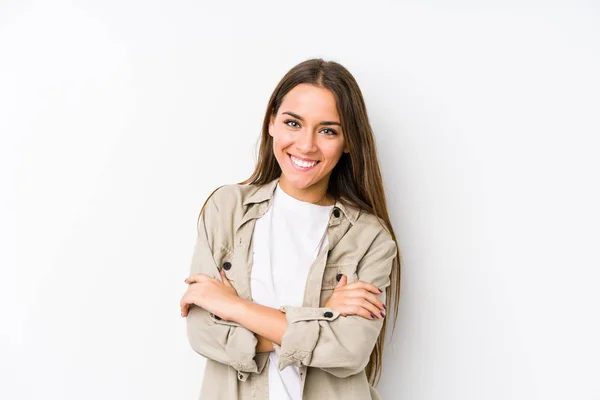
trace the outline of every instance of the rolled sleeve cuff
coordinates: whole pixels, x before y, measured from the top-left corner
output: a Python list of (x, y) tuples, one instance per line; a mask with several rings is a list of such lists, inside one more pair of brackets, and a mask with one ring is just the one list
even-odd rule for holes
[(320, 329), (319, 321), (333, 321), (339, 317), (340, 313), (330, 308), (312, 307), (300, 307), (284, 306), (279, 309), (285, 313), (288, 327), (282, 338), (281, 345), (273, 344), (276, 353), (278, 357), (278, 369), (282, 370), (290, 365), (294, 365), (298, 367), (305, 365), (309, 365), (311, 360), (313, 351), (318, 341)]
[(211, 313), (209, 313), (210, 319), (216, 324), (225, 325), (230, 327), (224, 349), (230, 364), (237, 372), (237, 376), (240, 381), (245, 381), (250, 373), (260, 373), (264, 367), (266, 360), (263, 359), (262, 354), (256, 354), (256, 346), (258, 341), (254, 333), (242, 326), (234, 322), (225, 320)]
[(236, 368), (238, 380), (242, 381), (246, 381), (251, 372), (252, 373), (261, 374), (269, 358), (269, 353), (259, 353), (255, 355), (253, 362), (232, 362), (232, 366), (235, 370)]

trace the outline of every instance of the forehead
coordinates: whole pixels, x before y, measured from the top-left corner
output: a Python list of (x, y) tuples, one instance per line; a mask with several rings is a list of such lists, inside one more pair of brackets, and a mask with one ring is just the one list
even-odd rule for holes
[(339, 121), (339, 116), (337, 111), (335, 98), (333, 94), (330, 90), (309, 84), (299, 84), (286, 94), (279, 109), (279, 113), (286, 111), (291, 111), (301, 116), (306, 119), (314, 119), (335, 121)]

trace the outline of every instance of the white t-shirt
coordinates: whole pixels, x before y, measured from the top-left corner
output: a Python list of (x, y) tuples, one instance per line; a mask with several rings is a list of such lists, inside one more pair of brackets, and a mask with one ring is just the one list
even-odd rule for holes
[[(256, 223), (253, 235), (253, 264), (251, 272), (251, 292), (255, 303), (278, 309), (284, 305), (302, 307), (306, 281), (310, 267), (319, 253), (327, 244), (327, 227), (332, 206), (321, 206), (295, 199), (283, 191), (277, 183), (270, 208)], [(294, 366), (289, 366), (281, 371), (277, 368), (278, 358), (275, 352), (271, 352), (269, 367), (269, 398), (276, 400), (301, 400), (301, 394), (299, 370)]]

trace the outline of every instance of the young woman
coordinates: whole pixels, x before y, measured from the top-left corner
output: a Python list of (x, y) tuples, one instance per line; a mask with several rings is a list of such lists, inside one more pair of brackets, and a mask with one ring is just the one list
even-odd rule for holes
[(187, 317), (188, 337), (193, 350), (207, 358), (200, 399), (273, 399), (277, 400), (324, 399), (380, 399), (374, 387), (381, 373), (388, 300), (396, 319), (400, 284), (400, 260), (395, 235), (390, 222), (373, 137), (361, 91), (352, 75), (338, 63), (312, 59), (295, 66), (283, 78), (273, 92), (265, 114), (258, 160), (255, 171), (247, 181), (218, 188), (205, 202), (198, 219), (198, 237), (191, 263), (191, 276), (184, 281), (189, 285), (181, 301), (182, 316)]

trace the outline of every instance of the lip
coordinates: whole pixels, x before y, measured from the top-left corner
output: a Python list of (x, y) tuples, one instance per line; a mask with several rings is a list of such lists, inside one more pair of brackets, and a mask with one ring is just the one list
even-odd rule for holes
[(298, 171), (304, 172), (309, 171), (315, 168), (320, 162), (321, 161), (315, 160), (311, 160), (302, 158), (294, 155), (294, 157), (307, 162), (312, 162), (317, 161), (316, 164), (311, 167), (302, 167), (295, 164), (292, 160), (292, 155), (288, 153), (287, 153), (289, 160), (290, 163), (292, 167), (293, 168)]
[(298, 155), (293, 155), (289, 153), (287, 153), (288, 155), (306, 162), (312, 162), (316, 161), (319, 162), (319, 160), (314, 160), (301, 157), (297, 156)]

